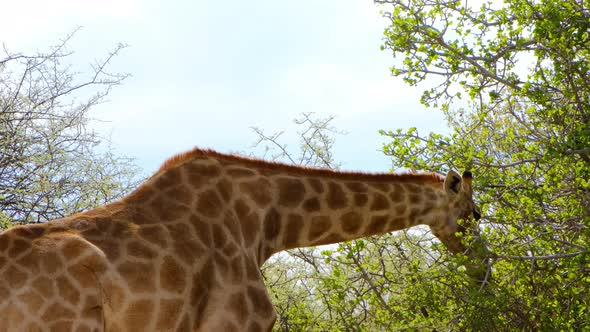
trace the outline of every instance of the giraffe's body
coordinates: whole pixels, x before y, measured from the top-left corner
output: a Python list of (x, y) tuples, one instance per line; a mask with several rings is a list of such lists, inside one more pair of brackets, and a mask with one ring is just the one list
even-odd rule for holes
[(436, 175), (374, 175), (301, 168), (225, 155), (211, 151), (195, 150), (172, 159), (135, 191), (121, 200), (89, 211), (46, 223), (15, 227), (0, 234), (0, 331), (270, 331), (276, 316), (258, 269), (273, 253), (290, 248), (332, 243), (425, 224), (454, 252), (465, 250), (454, 233), (460, 229), (456, 219), (468, 217), (473, 211), (470, 177), (464, 181), (454, 173), (449, 173), (446, 180)]

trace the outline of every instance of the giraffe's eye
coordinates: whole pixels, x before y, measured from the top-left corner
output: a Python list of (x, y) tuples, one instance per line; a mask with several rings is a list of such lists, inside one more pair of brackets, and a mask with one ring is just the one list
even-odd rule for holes
[(476, 221), (477, 221), (481, 218), (481, 214), (480, 213), (477, 209), (473, 209), (473, 216)]

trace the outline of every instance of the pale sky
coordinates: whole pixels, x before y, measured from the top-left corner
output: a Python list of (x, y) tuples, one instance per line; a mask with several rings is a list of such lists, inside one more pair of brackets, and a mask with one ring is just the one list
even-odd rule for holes
[(386, 138), (377, 134), (378, 129), (392, 130), (417, 126), (421, 133), (445, 131), (446, 126), (440, 113), (419, 104), (420, 89), (407, 87), (399, 78), (391, 77), (388, 69), (394, 61), (390, 52), (379, 50), (386, 22), (370, 0), (224, 1), (103, 0), (99, 1), (69, 0), (37, 1), (20, 0), (3, 3), (0, 15), (0, 40), (13, 51), (44, 50), (78, 26), (82, 26), (69, 47), (76, 55), (71, 59), (74, 67), (84, 71), (95, 58), (103, 58), (119, 41), (130, 45), (113, 62), (110, 71), (130, 72), (133, 76), (112, 91), (108, 102), (96, 108), (91, 115), (103, 121), (93, 124), (97, 131), (109, 136), (116, 153), (134, 158), (148, 175), (168, 157), (196, 146), (215, 149), (222, 152), (250, 152), (256, 136), (249, 127), (256, 126), (270, 132), (284, 130), (293, 133), (284, 137), (292, 150), (296, 151), (293, 119), (302, 112), (314, 112), (321, 116), (335, 115), (334, 126), (349, 134), (337, 136), (335, 157), (346, 170), (387, 172), (391, 162), (379, 151)]

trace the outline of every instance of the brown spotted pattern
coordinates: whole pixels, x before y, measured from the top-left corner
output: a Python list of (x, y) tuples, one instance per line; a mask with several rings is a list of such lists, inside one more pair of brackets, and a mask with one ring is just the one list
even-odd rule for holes
[(272, 254), (285, 249), (338, 242), (410, 227), (417, 224), (428, 224), (453, 252), (462, 249), (460, 242), (452, 236), (457, 230), (456, 218), (464, 215), (471, 198), (461, 193), (450, 195), (460, 187), (460, 178), (443, 184), (442, 179), (433, 175), (405, 175), (345, 173), (297, 167), (220, 154), (213, 151), (195, 150), (169, 159), (157, 173), (124, 199), (83, 213), (42, 224), (15, 227), (0, 234), (0, 331), (243, 331), (271, 331), (276, 315), (262, 281), (259, 268)]

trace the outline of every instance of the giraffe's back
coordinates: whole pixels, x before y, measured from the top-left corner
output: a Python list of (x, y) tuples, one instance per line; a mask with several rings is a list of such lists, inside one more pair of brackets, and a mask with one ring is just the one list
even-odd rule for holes
[(102, 300), (94, 269), (101, 264), (100, 251), (75, 233), (60, 227), (52, 227), (48, 224), (37, 224), (14, 227), (0, 234), (0, 331), (102, 331)]

